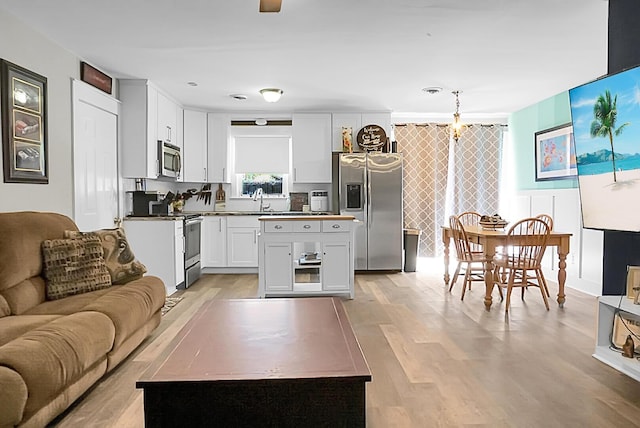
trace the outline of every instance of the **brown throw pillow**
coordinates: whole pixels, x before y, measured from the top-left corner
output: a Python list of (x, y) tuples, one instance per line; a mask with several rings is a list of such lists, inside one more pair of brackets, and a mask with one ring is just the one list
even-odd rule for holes
[(103, 255), (102, 245), (97, 237), (84, 237), (77, 239), (56, 239), (43, 241), (42, 246), (44, 263), (43, 272), (46, 282), (46, 295), (49, 300), (54, 300), (73, 295), (110, 287), (111, 279)]
[(100, 238), (104, 252), (104, 258), (113, 284), (124, 284), (133, 280), (141, 278), (147, 271), (146, 267), (136, 259), (128, 244), (125, 234), (124, 229), (119, 228), (113, 229), (103, 229), (91, 232), (65, 231), (65, 237), (70, 238), (86, 236), (94, 236)]

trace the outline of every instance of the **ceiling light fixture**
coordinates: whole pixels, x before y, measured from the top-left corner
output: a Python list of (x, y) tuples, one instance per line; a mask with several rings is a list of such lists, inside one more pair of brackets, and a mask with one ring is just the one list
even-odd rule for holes
[(430, 95), (434, 95), (440, 93), (442, 90), (442, 88), (433, 86), (434, 87), (428, 87), (422, 88), (422, 91)]
[(232, 94), (228, 96), (236, 100), (243, 101), (243, 100), (247, 100), (247, 95), (241, 94)]
[(279, 101), (283, 93), (283, 90), (276, 88), (266, 88), (259, 91), (263, 97), (266, 102), (270, 102), (273, 103)]
[(451, 131), (452, 137), (457, 144), (460, 137), (462, 129), (462, 123), (461, 123), (459, 110), (460, 106), (459, 95), (460, 91), (457, 90), (452, 92), (455, 96), (456, 102), (456, 107), (455, 112), (453, 115), (454, 119), (451, 125)]
[(259, 126), (263, 126), (267, 125), (268, 121), (264, 118), (258, 118), (255, 120), (255, 124)]

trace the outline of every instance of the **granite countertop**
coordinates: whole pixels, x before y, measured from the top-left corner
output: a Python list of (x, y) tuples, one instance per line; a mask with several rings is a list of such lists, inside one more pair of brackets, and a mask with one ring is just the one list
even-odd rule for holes
[(355, 217), (350, 215), (284, 215), (269, 215), (267, 216), (262, 216), (257, 219), (260, 221), (290, 221), (321, 220), (319, 221), (327, 220), (331, 220), (335, 221), (340, 220), (355, 220)]
[(148, 221), (153, 220), (161, 220), (168, 221), (181, 220), (188, 216), (196, 215), (207, 216), (253, 216), (278, 217), (279, 219), (293, 217), (300, 217), (304, 218), (315, 217), (319, 217), (319, 219), (335, 219), (335, 214), (328, 212), (309, 212), (287, 211), (205, 211), (201, 212), (195, 211), (183, 211), (185, 212), (163, 215), (141, 216), (126, 216), (124, 220)]

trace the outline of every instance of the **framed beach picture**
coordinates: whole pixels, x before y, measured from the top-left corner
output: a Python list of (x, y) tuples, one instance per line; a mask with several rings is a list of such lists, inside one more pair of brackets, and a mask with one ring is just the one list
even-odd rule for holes
[(4, 176), (4, 181), (10, 183), (48, 183), (47, 166), (47, 141), (46, 106), (47, 78), (5, 60), (0, 60), (0, 105), (1, 109)]
[(535, 149), (536, 181), (554, 180), (575, 178), (577, 175), (577, 168), (575, 151), (573, 138), (573, 126), (569, 123), (552, 128), (540, 131), (535, 133)]

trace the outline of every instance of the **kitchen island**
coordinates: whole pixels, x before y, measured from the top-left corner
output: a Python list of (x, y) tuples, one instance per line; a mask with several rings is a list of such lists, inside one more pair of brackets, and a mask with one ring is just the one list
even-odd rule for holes
[(288, 296), (345, 295), (354, 298), (354, 258), (353, 245), (354, 217), (342, 215), (288, 215), (282, 216), (271, 215), (259, 217), (260, 226), (258, 254), (259, 285), (258, 296), (262, 298), (269, 296)]

